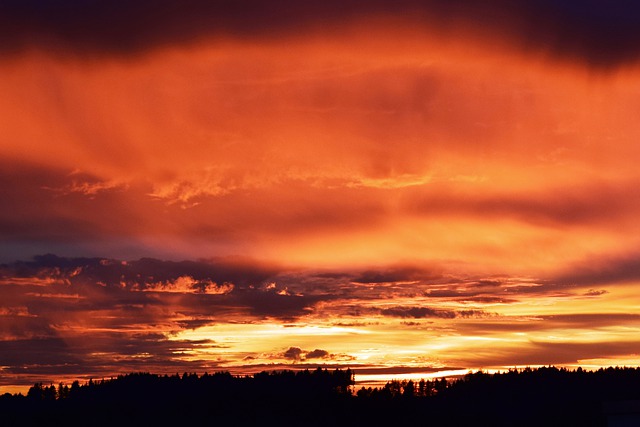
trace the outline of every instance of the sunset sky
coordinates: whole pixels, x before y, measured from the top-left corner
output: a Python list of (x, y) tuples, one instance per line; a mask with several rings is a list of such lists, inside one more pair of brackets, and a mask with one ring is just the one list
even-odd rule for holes
[(377, 0), (273, 1), (14, 0), (0, 2), (0, 394), (34, 384), (104, 377), (135, 371), (160, 373), (228, 371), (241, 374), (268, 369), (351, 366), (358, 380), (450, 374), (460, 371), (546, 365), (595, 367), (640, 364), (640, 9), (638, 1), (560, 0)]

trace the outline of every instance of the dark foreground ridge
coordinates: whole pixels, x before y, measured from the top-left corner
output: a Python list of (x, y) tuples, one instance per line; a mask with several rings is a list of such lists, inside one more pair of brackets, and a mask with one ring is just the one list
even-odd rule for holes
[(354, 389), (354, 376), (351, 370), (330, 370), (264, 372), (251, 376), (234, 376), (227, 372), (200, 375), (190, 374), (164, 376), (147, 373), (134, 373), (107, 380), (55, 385), (34, 384), (26, 395), (0, 395), (1, 426), (131, 426), (184, 424), (217, 426), (288, 425), (321, 426), (385, 426), (396, 425), (453, 426), (608, 426), (635, 416), (610, 409), (630, 406), (628, 401), (640, 401), (640, 368), (609, 368), (596, 371), (570, 370), (549, 367), (536, 369), (513, 370), (500, 374), (472, 373), (455, 380), (438, 379), (427, 381), (391, 381), (383, 387)]

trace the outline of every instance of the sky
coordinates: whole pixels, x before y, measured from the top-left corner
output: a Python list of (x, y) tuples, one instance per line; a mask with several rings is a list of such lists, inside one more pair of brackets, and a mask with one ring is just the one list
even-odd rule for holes
[(106, 377), (136, 371), (160, 373), (229, 371), (241, 375), (274, 368), (353, 367), (357, 380), (443, 375), (471, 370), (548, 365), (593, 368), (612, 365), (640, 366), (640, 168), (640, 124), (640, 7), (635, 1), (413, 0), (272, 1), (8, 0), (0, 4), (0, 392), (20, 390), (35, 383)]

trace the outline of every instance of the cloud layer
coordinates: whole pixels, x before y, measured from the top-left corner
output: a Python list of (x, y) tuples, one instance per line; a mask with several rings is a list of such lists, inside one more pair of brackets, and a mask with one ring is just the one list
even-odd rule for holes
[(382, 270), (293, 270), (244, 260), (172, 261), (149, 259), (127, 261), (99, 258), (65, 258), (46, 254), (30, 261), (5, 264), (1, 268), (0, 344), (5, 385), (111, 375), (143, 369), (161, 372), (228, 370), (241, 374), (279, 367), (303, 368), (316, 364), (353, 367), (358, 372), (373, 374), (390, 359), (398, 374), (448, 370), (450, 366), (467, 367), (560, 364), (588, 366), (590, 360), (612, 360), (628, 358), (637, 344), (640, 316), (615, 313), (625, 307), (624, 296), (632, 287), (609, 283), (609, 290), (588, 288), (566, 283), (560, 272), (557, 279), (541, 281), (506, 276), (487, 278), (456, 277), (442, 265), (438, 275), (431, 268), (404, 265)]
[(145, 1), (123, 1), (71, 2), (47, 4), (37, 0), (4, 2), (2, 6), (2, 47), (5, 52), (16, 52), (34, 45), (47, 49), (71, 50), (81, 54), (136, 54), (146, 50), (171, 45), (182, 45), (215, 39), (235, 38), (253, 40), (291, 37), (301, 33), (321, 33), (339, 30), (366, 20), (405, 21), (416, 26), (445, 34), (462, 29), (493, 39), (507, 41), (524, 50), (585, 61), (593, 65), (606, 67), (636, 60), (639, 52), (633, 40), (638, 37), (640, 10), (633, 1), (617, 1), (613, 4), (596, 0), (581, 2), (538, 1), (534, 2), (494, 0), (479, 4), (466, 0), (447, 1), (435, 0), (368, 1), (352, 0), (304, 4), (291, 0), (281, 0), (267, 3), (253, 0), (230, 2), (192, 0), (186, 3), (169, 0), (157, 1), (151, 8)]

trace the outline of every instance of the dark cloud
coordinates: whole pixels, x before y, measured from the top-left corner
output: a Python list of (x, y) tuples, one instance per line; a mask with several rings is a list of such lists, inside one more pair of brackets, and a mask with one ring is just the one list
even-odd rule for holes
[[(48, 188), (60, 188), (70, 183), (69, 171), (50, 169), (27, 163), (13, 164), (6, 161), (0, 161), (0, 195), (4, 205), (12, 208), (0, 210), (0, 241), (22, 239), (47, 241), (64, 240), (68, 242), (99, 238), (103, 232), (117, 232), (116, 223), (109, 217), (107, 205), (114, 200), (111, 196), (97, 200), (89, 200), (76, 194), (63, 197)], [(78, 211), (83, 211), (86, 215), (91, 214), (93, 220), (89, 221), (78, 218)], [(124, 206), (119, 209), (119, 215), (126, 218), (128, 209)], [(70, 210), (69, 205), (73, 202), (77, 207)]]
[(456, 317), (464, 318), (468, 318), (483, 317), (491, 316), (491, 314), (481, 310), (467, 309), (469, 310), (459, 310), (455, 312)]
[(241, 287), (260, 284), (277, 273), (278, 267), (236, 258), (224, 258), (196, 261), (171, 261), (148, 258), (130, 261), (122, 261), (113, 259), (94, 257), (61, 257), (51, 254), (35, 255), (30, 261), (18, 261), (10, 264), (0, 265), (0, 272), (25, 277), (30, 277), (46, 275), (76, 283), (84, 282), (99, 283), (109, 286), (122, 287), (123, 283), (127, 287), (139, 286), (143, 290), (154, 283), (167, 283), (186, 276), (195, 279), (194, 287), (201, 286), (203, 281), (211, 281), (221, 284), (228, 282)]
[[(318, 272), (290, 271), (248, 260), (218, 259), (194, 261), (169, 261), (147, 258), (125, 262), (106, 258), (67, 258), (49, 254), (34, 257), (32, 261), (21, 261), (0, 266), (7, 321), (3, 329), (5, 335), (12, 328), (28, 336), (49, 336), (49, 324), (80, 322), (84, 313), (102, 312), (100, 327), (118, 328), (149, 324), (160, 324), (171, 331), (201, 327), (219, 322), (276, 320), (291, 321), (312, 315), (324, 318), (347, 316), (382, 316), (406, 319), (439, 318), (445, 319), (487, 317), (492, 315), (472, 305), (508, 303), (517, 300), (517, 296), (530, 294), (572, 297), (577, 296), (562, 289), (567, 287), (552, 283), (529, 286), (526, 282), (520, 286), (507, 277), (499, 281), (440, 279), (429, 269), (410, 267), (356, 271), (318, 276)], [(390, 301), (405, 297), (434, 299), (433, 306), (387, 305)], [(442, 308), (440, 299), (471, 304), (468, 310)], [(366, 286), (356, 285), (367, 280)], [(376, 301), (386, 304), (381, 308)]]
[(608, 224), (615, 221), (631, 220), (640, 206), (640, 186), (635, 182), (590, 182), (579, 186), (559, 187), (525, 194), (517, 193), (493, 194), (469, 194), (453, 191), (447, 185), (435, 186), (431, 191), (407, 195), (405, 205), (408, 210), (424, 215), (452, 215), (494, 218), (511, 218), (536, 225), (553, 226), (574, 226), (578, 224)]
[(384, 316), (404, 318), (413, 318), (417, 319), (422, 318), (438, 318), (451, 319), (456, 318), (483, 317), (489, 314), (481, 310), (461, 310), (457, 311), (453, 310), (437, 309), (426, 307), (418, 307), (396, 306), (391, 308), (380, 309), (380, 313)]
[(6, 367), (24, 367), (32, 365), (52, 365), (59, 366), (65, 363), (78, 365), (82, 360), (64, 340), (59, 338), (41, 338), (43, 339), (16, 340), (0, 341), (0, 364)]
[(325, 350), (319, 349), (315, 349), (315, 350), (308, 352), (305, 356), (306, 359), (318, 359), (325, 358), (329, 357), (329, 352)]
[(425, 318), (429, 317), (448, 318), (450, 319), (455, 317), (455, 313), (447, 310), (438, 310), (425, 307), (408, 307), (399, 306), (380, 310), (380, 313), (385, 316), (405, 318)]
[(613, 326), (623, 324), (628, 326), (632, 324), (640, 324), (640, 314), (624, 313), (574, 313), (572, 314), (566, 314), (540, 317), (546, 322), (553, 327), (567, 327), (567, 326), (588, 328), (596, 325), (599, 327)]
[[(286, 294), (284, 290), (278, 290), (275, 288), (264, 290), (238, 290), (232, 293), (229, 297), (231, 303), (236, 303), (249, 309), (249, 314), (260, 317), (272, 317), (284, 320), (292, 320), (303, 315), (308, 314), (312, 311), (312, 307), (315, 303), (323, 298), (316, 296), (292, 295)], [(332, 299), (328, 297), (325, 299)]]
[(518, 302), (519, 300), (512, 298), (507, 298), (496, 296), (478, 296), (474, 297), (470, 297), (464, 298), (464, 302), (476, 303), (485, 304), (509, 304)]
[[(591, 286), (621, 284), (632, 282), (640, 280), (640, 252), (632, 250), (629, 254), (615, 255), (602, 254), (568, 266), (565, 270), (556, 276), (549, 279), (549, 281), (560, 285), (571, 286)], [(601, 295), (603, 291), (596, 291), (592, 289), (587, 292), (587, 296), (594, 296)]]
[(593, 297), (597, 297), (608, 293), (608, 291), (606, 290), (599, 290), (591, 289), (583, 294), (586, 296)]
[[(112, 186), (101, 181), (97, 176), (75, 173), (68, 169), (49, 167), (24, 161), (12, 161), (0, 160), (0, 198), (8, 209), (0, 209), (0, 263), (31, 257), (40, 250), (60, 253), (89, 254), (110, 252), (110, 248), (117, 247), (119, 256), (126, 256), (130, 253), (150, 253), (149, 247), (132, 241), (130, 237), (137, 234), (130, 225), (135, 223), (138, 230), (145, 221), (137, 212), (137, 206), (145, 200), (140, 194), (148, 193), (151, 189), (117, 186)], [(95, 185), (99, 190), (90, 188)]]
[[(283, 353), (280, 356), (286, 359), (297, 361), (303, 361), (311, 359), (336, 359), (338, 360), (345, 359), (345, 355), (331, 355), (328, 351), (320, 349), (316, 349), (312, 351), (304, 350), (299, 347), (290, 347)], [(351, 359), (351, 357), (346, 357), (347, 359)]]
[[(182, 232), (191, 237), (216, 239), (244, 236), (248, 233), (253, 239), (256, 233), (281, 238), (283, 234), (304, 234), (311, 230), (318, 233), (339, 230), (352, 231), (383, 223), (388, 209), (373, 197), (377, 189), (344, 188), (339, 192), (329, 186), (311, 185), (308, 181), (292, 178), (281, 181), (278, 186), (281, 191), (273, 191), (274, 187), (269, 186), (248, 191), (239, 190), (217, 198), (198, 198), (198, 205), (186, 210), (176, 206), (168, 211), (170, 218), (180, 219)], [(327, 207), (340, 204), (341, 209), (331, 209)], [(260, 210), (260, 221), (256, 220), (256, 210)], [(215, 213), (216, 222), (211, 222), (212, 211)], [(271, 209), (260, 209), (264, 206), (280, 207)], [(204, 212), (207, 219), (203, 220)]]
[[(376, 190), (348, 189), (348, 196), (329, 188), (311, 185), (304, 180), (292, 178), (280, 184), (287, 191), (274, 191), (272, 186), (248, 190), (241, 188), (214, 197), (197, 196), (188, 210), (180, 203), (168, 204), (163, 200), (150, 196), (153, 192), (153, 176), (137, 179), (130, 179), (120, 184), (105, 181), (95, 175), (24, 161), (0, 160), (0, 198), (9, 209), (0, 209), (0, 263), (30, 257), (39, 252), (54, 252), (59, 254), (114, 256), (125, 258), (148, 256), (176, 259), (176, 248), (164, 248), (165, 243), (155, 244), (144, 243), (145, 237), (153, 241), (159, 235), (196, 245), (213, 242), (232, 248), (238, 243), (266, 236), (279, 239), (286, 235), (341, 230), (353, 231), (381, 223), (385, 217), (386, 209), (372, 197)], [(255, 220), (258, 207), (268, 206), (288, 207), (260, 210), (260, 221)], [(342, 209), (326, 209), (339, 204)]]
[(169, 374), (181, 371), (205, 371), (215, 369), (218, 362), (197, 360), (185, 361), (176, 356), (185, 351), (190, 351), (199, 346), (216, 347), (214, 342), (173, 341), (166, 339), (165, 335), (152, 333), (144, 334), (132, 334), (109, 332), (95, 332), (90, 335), (63, 336), (51, 338), (0, 341), (0, 363), (5, 374), (0, 380), (0, 386), (6, 383), (30, 385), (36, 382), (47, 382), (54, 378), (66, 378), (70, 380), (84, 378), (109, 377), (117, 374), (135, 371), (150, 371)]
[[(105, 258), (70, 258), (48, 254), (0, 266), (0, 364), (5, 372), (22, 374), (25, 381), (40, 380), (48, 376), (111, 375), (116, 373), (153, 369), (158, 372), (194, 369), (202, 371), (217, 366), (218, 360), (183, 360), (182, 354), (189, 354), (201, 348), (220, 348), (211, 340), (179, 341), (168, 337), (187, 328), (194, 328), (220, 322), (275, 320), (280, 321), (290, 320), (310, 313), (319, 298), (294, 293), (270, 280), (277, 275), (277, 268), (248, 260), (238, 259), (187, 261), (166, 261), (148, 258), (128, 262)], [(324, 358), (321, 350), (301, 353), (299, 357)]]
[(298, 347), (291, 347), (283, 353), (283, 357), (289, 359), (295, 360), (299, 360), (302, 358), (303, 350)]
[(16, 297), (14, 292), (4, 287), (1, 290), (3, 298), (3, 302), (0, 306), (0, 339), (23, 339), (44, 338), (54, 336), (55, 333), (49, 321), (45, 318), (40, 317), (29, 312), (29, 308), (20, 299)]
[(427, 281), (441, 279), (442, 277), (441, 273), (426, 268), (415, 266), (395, 266), (384, 269), (368, 270), (364, 271), (351, 279), (354, 283), (374, 284), (395, 282), (412, 281), (420, 280), (421, 281)]
[(42, 0), (8, 0), (0, 3), (0, 47), (6, 52), (19, 51), (31, 45), (85, 53), (129, 54), (169, 44), (182, 44), (222, 36), (244, 39), (263, 39), (267, 37), (282, 37), (303, 32), (328, 32), (359, 19), (380, 15), (403, 19), (446, 34), (462, 26), (469, 28), (482, 35), (506, 39), (521, 49), (550, 54), (559, 58), (577, 59), (599, 66), (609, 66), (636, 59), (640, 50), (636, 42), (640, 33), (640, 5), (630, 0), (603, 1), (599, 0), (575, 1), (540, 0), (535, 2), (525, 1), (492, 0), (479, 3), (471, 0), (350, 0), (315, 2), (301, 2), (294, 0), (279, 0), (267, 2), (255, 0), (219, 1), (191, 0), (187, 1), (159, 0), (152, 5), (142, 0), (113, 0), (49, 2)]
[(157, 349), (142, 350), (150, 345), (146, 339), (141, 343), (141, 335), (130, 335), (129, 330), (156, 328), (165, 332), (173, 332), (219, 322), (240, 321), (259, 321), (267, 318), (285, 321), (309, 314), (318, 301), (336, 298), (330, 295), (303, 295), (271, 281), (277, 274), (277, 268), (246, 260), (228, 259), (193, 261), (165, 261), (149, 258), (125, 262), (106, 258), (69, 258), (48, 254), (34, 257), (31, 261), (20, 261), (0, 266), (0, 291), (2, 295), (0, 306), (0, 338), (15, 340), (60, 339), (61, 333), (69, 344), (66, 330), (118, 330), (108, 347), (117, 354), (135, 348), (144, 353), (157, 354)]
[(558, 329), (591, 330), (595, 327), (602, 328), (620, 326), (630, 327), (640, 324), (640, 315), (635, 314), (600, 312), (602, 313), (576, 313), (545, 316), (508, 317), (492, 316), (482, 317), (480, 321), (471, 320), (458, 325), (458, 330), (465, 334), (494, 334), (540, 332), (547, 331), (552, 336)]
[(498, 350), (485, 352), (480, 350), (473, 352), (473, 357), (463, 358), (485, 366), (493, 365), (510, 366), (575, 364), (580, 360), (597, 359), (605, 359), (628, 356), (630, 354), (638, 354), (640, 350), (640, 341), (632, 342), (610, 341), (608, 342), (581, 343), (555, 342), (533, 342), (523, 346), (516, 352), (507, 350), (503, 351)]

